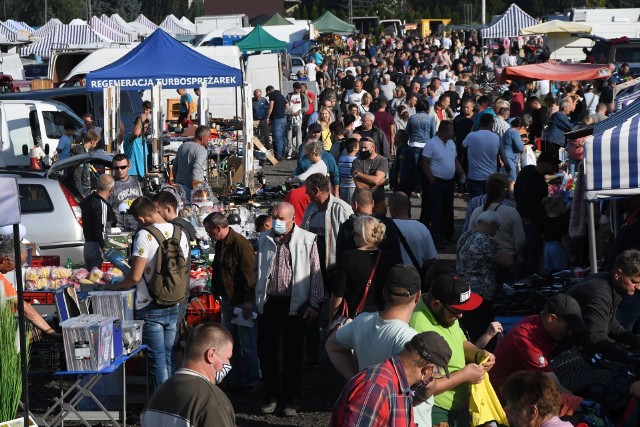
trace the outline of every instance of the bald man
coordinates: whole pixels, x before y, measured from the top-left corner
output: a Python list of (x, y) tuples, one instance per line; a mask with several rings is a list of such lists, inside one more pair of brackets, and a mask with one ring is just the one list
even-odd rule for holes
[(115, 182), (113, 176), (104, 174), (99, 177), (97, 185), (97, 191), (89, 195), (82, 201), (80, 205), (82, 213), (82, 224), (85, 241), (83, 252), (86, 267), (89, 271), (95, 267), (100, 267), (103, 261), (103, 253), (105, 250), (105, 240), (104, 235), (108, 228), (117, 226), (117, 217), (108, 201), (109, 197), (113, 192)]
[[(281, 202), (272, 210), (272, 229), (261, 234), (259, 240), (257, 261), (258, 269), (257, 281), (255, 291), (258, 316), (258, 351), (265, 390), (265, 404), (260, 408), (263, 414), (273, 413), (279, 402), (285, 416), (295, 416), (301, 393), (301, 372), (303, 349), (303, 342), (306, 320), (318, 316), (319, 308), (324, 295), (324, 289), (315, 234), (302, 229), (295, 225), (295, 209), (290, 203)], [(280, 375), (278, 364), (281, 340), (283, 355), (283, 369)]]

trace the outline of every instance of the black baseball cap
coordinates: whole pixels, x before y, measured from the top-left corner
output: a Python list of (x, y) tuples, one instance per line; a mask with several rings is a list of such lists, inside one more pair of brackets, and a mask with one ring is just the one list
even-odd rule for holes
[(435, 332), (431, 331), (428, 331), (417, 334), (411, 339), (410, 344), (422, 358), (427, 361), (432, 362), (437, 366), (444, 369), (446, 377), (450, 379), (450, 374), (448, 369), (448, 365), (451, 358), (452, 352), (449, 346), (442, 336)]
[(539, 155), (539, 156), (537, 160), (538, 163), (544, 162), (555, 165), (559, 164), (561, 162), (558, 157), (548, 152), (544, 152)]
[(432, 283), (430, 292), (433, 298), (448, 306), (463, 311), (470, 311), (476, 309), (482, 303), (483, 299), (480, 295), (472, 292), (470, 286), (466, 281), (455, 273), (449, 272), (436, 277)]
[(421, 290), (421, 281), (419, 273), (413, 265), (399, 264), (395, 264), (388, 272), (385, 278), (385, 286), (389, 294), (397, 296), (404, 296), (406, 297), (414, 295)]
[(547, 300), (546, 307), (547, 312), (562, 318), (568, 324), (572, 331), (579, 332), (585, 331), (587, 327), (583, 320), (580, 306), (576, 299), (569, 295), (559, 293), (552, 296)]

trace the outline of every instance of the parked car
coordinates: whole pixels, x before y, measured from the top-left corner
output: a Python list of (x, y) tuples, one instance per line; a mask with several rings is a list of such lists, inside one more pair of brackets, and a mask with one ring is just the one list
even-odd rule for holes
[(26, 239), (37, 244), (42, 255), (59, 255), (63, 265), (69, 257), (75, 265), (84, 265), (83, 248), (85, 243), (82, 228), (82, 218), (80, 206), (82, 197), (75, 188), (70, 177), (65, 176), (64, 171), (83, 163), (90, 162), (95, 165), (102, 166), (111, 166), (113, 155), (100, 150), (95, 152), (71, 157), (55, 164), (47, 172), (23, 171), (15, 169), (7, 170), (0, 170), (0, 174), (13, 176), (17, 178), (19, 192), (21, 213), (21, 222), (26, 228)]
[(291, 56), (291, 77), (297, 76), (298, 72), (299, 72), (303, 73), (300, 75), (304, 75), (305, 71), (305, 64), (306, 66), (304, 59), (300, 56)]

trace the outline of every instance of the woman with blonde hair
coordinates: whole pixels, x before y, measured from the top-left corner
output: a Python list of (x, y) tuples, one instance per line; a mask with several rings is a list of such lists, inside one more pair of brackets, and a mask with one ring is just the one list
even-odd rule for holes
[(390, 111), (393, 115), (394, 114), (396, 113), (400, 105), (405, 105), (406, 92), (404, 88), (405, 87), (400, 86), (395, 88), (394, 96), (395, 95), (390, 104)]
[(352, 318), (357, 315), (356, 309), (364, 297), (364, 304), (362, 311), (370, 312), (379, 311), (384, 308), (384, 300), (382, 294), (385, 276), (392, 266), (401, 262), (395, 254), (380, 250), (379, 246), (385, 236), (386, 226), (376, 218), (366, 215), (361, 215), (354, 222), (354, 238), (357, 249), (345, 251), (338, 262), (330, 303), (330, 317), (341, 314), (341, 308), (344, 300), (348, 309), (348, 315)]
[(373, 99), (372, 95), (368, 93), (364, 93), (364, 94), (361, 99), (361, 103), (359, 106), (359, 111), (361, 116), (368, 112), (370, 112), (371, 106)]
[(318, 119), (317, 123), (321, 126), (322, 130), (320, 135), (320, 139), (322, 142), (324, 151), (329, 151), (332, 145), (332, 141), (330, 128), (330, 124), (333, 122), (331, 112), (329, 108), (324, 106), (319, 109)]

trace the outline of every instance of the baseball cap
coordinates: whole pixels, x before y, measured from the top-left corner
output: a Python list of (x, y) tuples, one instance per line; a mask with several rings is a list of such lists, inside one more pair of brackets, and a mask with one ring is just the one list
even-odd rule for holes
[(321, 125), (317, 123), (314, 123), (310, 125), (308, 131), (310, 133), (318, 132), (322, 132), (322, 128)]
[[(396, 264), (388, 272), (385, 278), (385, 286), (391, 295), (409, 297), (407, 296), (415, 295), (421, 288), (421, 280), (418, 272), (413, 265), (401, 264)], [(398, 287), (407, 290), (404, 292), (398, 292)]]
[(544, 162), (556, 165), (560, 163), (562, 163), (561, 162), (558, 157), (548, 152), (544, 152), (539, 155), (537, 162), (538, 163)]
[(448, 369), (448, 365), (451, 358), (452, 352), (449, 346), (442, 336), (435, 332), (431, 331), (428, 331), (417, 334), (411, 339), (410, 344), (422, 358), (435, 364), (435, 365), (444, 369), (446, 377), (450, 379), (450, 374)]
[(587, 327), (583, 320), (580, 306), (576, 299), (569, 295), (559, 293), (552, 296), (547, 300), (546, 307), (546, 311), (560, 317), (567, 322), (569, 326), (573, 331), (580, 332), (585, 331)]
[(472, 292), (469, 285), (466, 280), (453, 273), (444, 273), (435, 279), (432, 283), (430, 292), (433, 297), (446, 305), (462, 311), (470, 311), (475, 309), (481, 304), (483, 300), (481, 296)]

